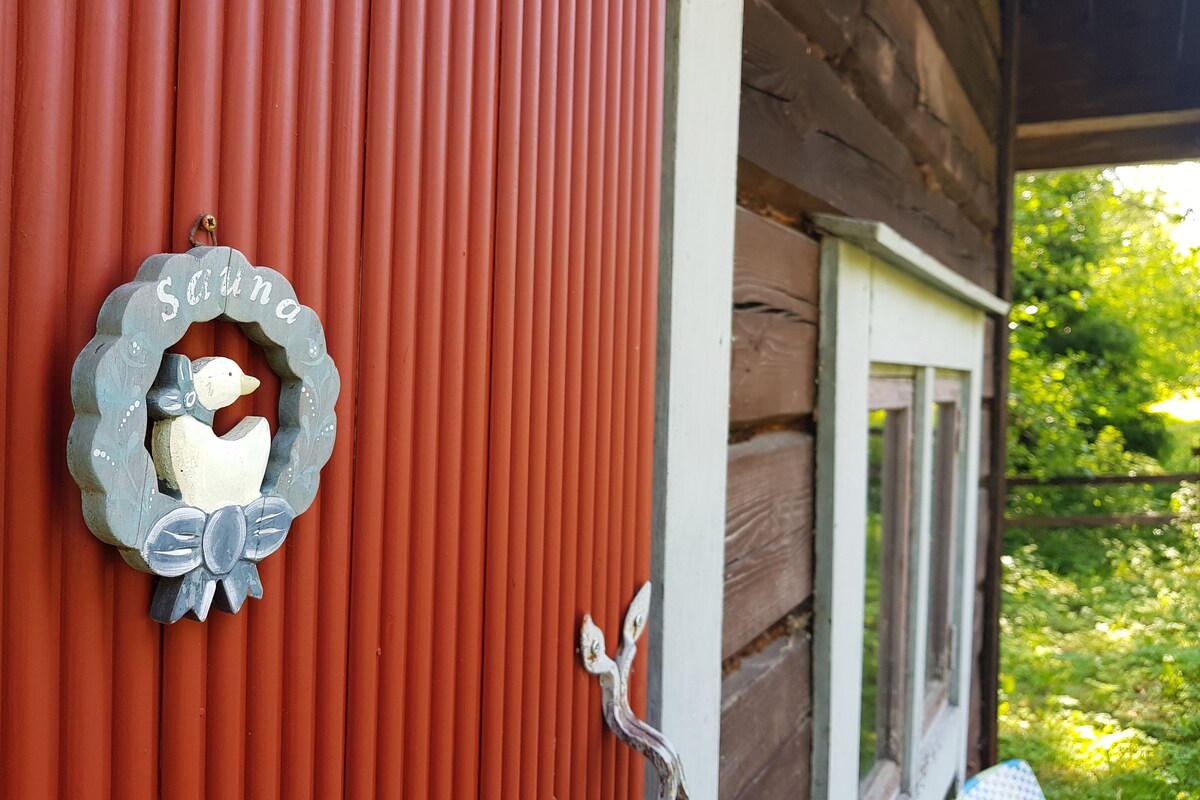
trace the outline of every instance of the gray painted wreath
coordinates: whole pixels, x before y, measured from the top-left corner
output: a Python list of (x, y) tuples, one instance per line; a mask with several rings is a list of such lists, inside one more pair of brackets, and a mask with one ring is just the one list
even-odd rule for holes
[[(117, 547), (130, 566), (160, 576), (151, 610), (154, 619), (169, 624), (187, 615), (203, 621), (212, 607), (235, 614), (248, 596), (260, 598), (263, 591), (256, 564), (283, 545), (293, 519), (310, 507), (318, 488), (320, 471), (332, 453), (336, 430), (335, 402), (341, 385), (316, 312), (298, 302), (291, 284), (274, 269), (252, 266), (239, 251), (226, 247), (196, 247), (187, 253), (155, 255), (143, 263), (134, 280), (113, 290), (99, 313), (97, 332), (75, 361), (71, 391), (76, 415), (68, 439), (68, 465), (82, 492), (84, 518), (95, 536)], [(228, 358), (189, 359), (166, 350), (178, 342), (192, 323), (217, 319), (235, 321), (251, 340), (263, 346), (273, 371), (281, 378), (277, 430), (273, 437), (264, 418), (247, 417), (221, 438), (212, 431), (213, 413), (259, 384)], [(151, 454), (144, 444), (152, 420)]]

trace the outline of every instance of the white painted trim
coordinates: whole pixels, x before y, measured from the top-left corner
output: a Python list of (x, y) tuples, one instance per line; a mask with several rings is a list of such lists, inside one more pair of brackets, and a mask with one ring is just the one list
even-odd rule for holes
[[(817, 556), (815, 566), (813, 665), (814, 679), (813, 800), (848, 800), (859, 797), (858, 768), (862, 630), (864, 609), (866, 498), (868, 455), (867, 405), (870, 363), (863, 355), (868, 352), (869, 330), (864, 314), (870, 307), (870, 269), (865, 254), (832, 237), (822, 241), (819, 340), (817, 467)], [(857, 258), (864, 268), (846, 269), (843, 265)], [(837, 437), (823, 434), (824, 430), (837, 431)]]
[(884, 223), (825, 214), (815, 214), (812, 220), (821, 231), (854, 243), (867, 252), (877, 256), (893, 267), (909, 274), (968, 304), (998, 315), (1007, 315), (1010, 304), (950, 269), (910, 242)]
[(909, 555), (910, 573), (908, 605), (906, 685), (907, 728), (904, 742), (905, 756), (901, 765), (901, 788), (911, 795), (919, 778), (917, 768), (924, 737), (925, 708), (924, 689), (929, 593), (929, 584), (933, 507), (932, 477), (934, 428), (931, 407), (934, 394), (935, 368), (926, 366), (917, 369), (914, 404), (914, 431), (912, 473), (912, 517)]
[[(957, 276), (882, 224), (823, 216), (818, 223), (829, 234), (822, 240), (817, 452), (817, 526), (815, 582), (813, 800), (848, 800), (859, 797), (858, 763), (865, 569), (868, 387), (871, 374), (915, 373), (912, 530), (906, 691), (907, 723), (901, 768), (901, 796), (915, 800), (941, 799), (950, 785), (960, 785), (965, 775), (967, 727), (966, 699), (970, 690), (973, 611), (978, 459), (986, 313), (1006, 311), (1007, 304)], [(925, 727), (925, 651), (932, 528), (932, 415), (930, 411), (939, 368), (964, 375), (961, 487), (955, 519), (957, 556), (951, 570), (956, 590), (953, 617), (959, 629), (948, 703), (926, 732)]]
[(717, 799), (720, 754), (721, 668), (725, 495), (738, 114), (741, 66), (742, 0), (667, 0), (658, 360), (655, 442), (655, 518), (652, 549), (653, 612), (650, 627), (650, 722), (661, 729), (681, 755), (693, 800)]

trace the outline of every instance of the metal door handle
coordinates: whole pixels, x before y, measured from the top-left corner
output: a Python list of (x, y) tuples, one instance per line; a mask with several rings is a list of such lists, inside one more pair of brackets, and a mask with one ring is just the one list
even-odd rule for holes
[(620, 740), (644, 756), (658, 773), (659, 783), (658, 800), (688, 800), (688, 792), (680, 756), (662, 733), (635, 716), (629, 704), (628, 683), (633, 661), (637, 651), (636, 642), (647, 625), (651, 601), (651, 583), (647, 582), (638, 592), (628, 608), (624, 622), (621, 645), (617, 652), (615, 661), (607, 655), (604, 634), (586, 613), (580, 631), (580, 651), (585, 670), (598, 677), (602, 690), (602, 707), (606, 723)]

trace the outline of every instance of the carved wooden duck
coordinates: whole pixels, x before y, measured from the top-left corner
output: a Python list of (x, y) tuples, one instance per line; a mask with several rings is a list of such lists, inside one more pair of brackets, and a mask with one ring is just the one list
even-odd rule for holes
[(245, 374), (237, 363), (225, 357), (209, 357), (190, 362), (183, 356), (168, 353), (155, 385), (148, 397), (148, 409), (156, 419), (151, 435), (152, 455), (158, 476), (170, 487), (179, 491), (183, 502), (209, 513), (228, 505), (244, 506), (259, 497), (270, 453), (271, 435), (267, 419), (255, 416), (245, 417), (228, 434), (218, 437), (212, 428), (213, 412), (230, 405), (239, 397), (252, 393), (260, 384), (259, 380)]

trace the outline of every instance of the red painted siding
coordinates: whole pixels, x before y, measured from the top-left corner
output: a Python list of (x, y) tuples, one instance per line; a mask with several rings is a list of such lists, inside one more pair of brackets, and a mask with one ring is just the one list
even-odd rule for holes
[[(127, 0), (0, 0), (0, 395), (6, 416), (0, 434), (0, 796), (25, 798), (288, 797), (623, 798), (641, 796), (641, 766), (602, 727), (598, 689), (578, 665), (573, 643), (584, 610), (615, 637), (625, 605), (648, 574), (663, 36), (662, 0), (411, 2), (340, 0), (138, 3)], [(220, 240), (283, 272), (321, 316), (342, 377), (339, 439), (316, 502), (294, 527), (283, 550), (260, 565), (266, 596), (235, 615), (160, 627), (147, 614), (154, 583), (87, 532), (65, 460), (71, 364), (91, 335), (102, 299), (152, 253), (185, 249), (188, 229), (202, 211), (218, 215)], [(182, 351), (231, 355), (262, 376), (267, 363), (234, 327), (219, 322), (188, 332)], [(272, 380), (233, 411), (274, 417)]]

